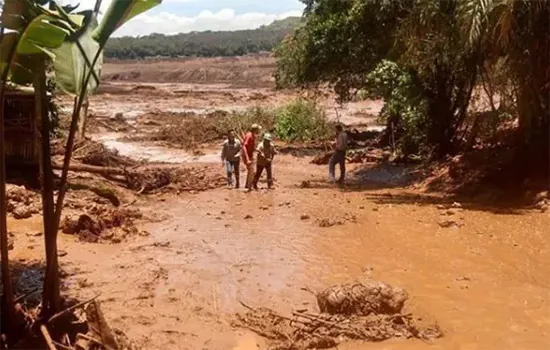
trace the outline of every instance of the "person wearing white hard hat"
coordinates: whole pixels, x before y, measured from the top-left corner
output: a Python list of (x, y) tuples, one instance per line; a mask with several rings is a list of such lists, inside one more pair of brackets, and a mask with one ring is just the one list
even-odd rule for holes
[(272, 136), (268, 133), (264, 133), (262, 142), (257, 146), (257, 162), (256, 173), (254, 178), (253, 187), (254, 189), (258, 189), (257, 185), (260, 178), (265, 168), (267, 175), (267, 182), (269, 190), (273, 187), (272, 164), (273, 159), (277, 152), (275, 148), (272, 143)]

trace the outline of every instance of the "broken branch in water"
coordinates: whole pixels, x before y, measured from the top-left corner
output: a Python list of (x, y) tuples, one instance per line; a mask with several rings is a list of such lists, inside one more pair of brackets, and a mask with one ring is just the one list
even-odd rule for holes
[(48, 346), (49, 350), (57, 350), (56, 346), (53, 343), (53, 341), (45, 325), (41, 324), (40, 327), (41, 332)]
[(89, 303), (96, 299), (101, 295), (97, 293), (97, 295), (90, 299), (74, 305), (52, 316), (48, 321), (48, 323), (52, 323), (53, 322), (60, 317), (65, 315), (80, 307), (84, 306)]

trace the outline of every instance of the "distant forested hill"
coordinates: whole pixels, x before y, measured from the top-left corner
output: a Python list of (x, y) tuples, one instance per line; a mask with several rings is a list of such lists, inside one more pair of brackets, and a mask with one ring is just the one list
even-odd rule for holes
[(152, 34), (140, 37), (123, 37), (110, 39), (105, 49), (105, 54), (107, 58), (132, 59), (161, 56), (169, 57), (190, 56), (206, 57), (221, 56), (236, 56), (263, 51), (271, 51), (288, 34), (292, 32), (300, 23), (301, 19), (297, 17), (290, 17), (285, 19), (276, 21), (268, 25), (251, 30), (223, 31), (211, 31), (184, 33), (175, 35)]

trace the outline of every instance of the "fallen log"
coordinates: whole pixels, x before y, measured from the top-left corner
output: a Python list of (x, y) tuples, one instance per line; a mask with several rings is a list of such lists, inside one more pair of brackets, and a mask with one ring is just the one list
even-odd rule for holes
[[(121, 168), (106, 167), (89, 165), (81, 164), (74, 164), (74, 163), (69, 166), (69, 171), (80, 172), (85, 172), (97, 174), (105, 176), (114, 175), (125, 175), (125, 170)], [(63, 164), (59, 162), (52, 162), (53, 169), (58, 170), (63, 170)]]

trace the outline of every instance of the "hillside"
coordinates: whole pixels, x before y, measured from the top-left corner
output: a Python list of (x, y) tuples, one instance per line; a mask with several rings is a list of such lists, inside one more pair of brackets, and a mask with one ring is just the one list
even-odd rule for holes
[(230, 56), (237, 56), (264, 51), (271, 51), (281, 40), (298, 26), (301, 20), (299, 17), (291, 17), (275, 21), (268, 25), (251, 30), (223, 31), (211, 31), (184, 33), (173, 35), (153, 34), (140, 37), (128, 37), (114, 38), (109, 41), (105, 49), (106, 58), (127, 59), (135, 59), (159, 56), (170, 57), (192, 56), (201, 57)]

